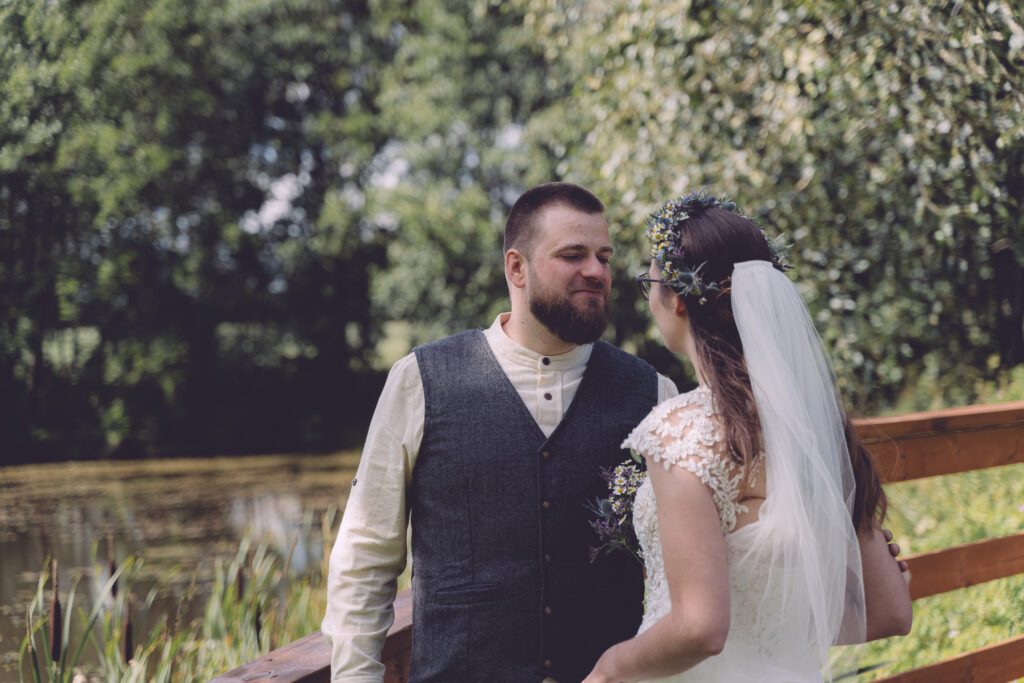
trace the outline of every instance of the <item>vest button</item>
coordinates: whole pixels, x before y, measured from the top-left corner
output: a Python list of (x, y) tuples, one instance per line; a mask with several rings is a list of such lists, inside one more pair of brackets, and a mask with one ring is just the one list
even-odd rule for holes
[(542, 508), (545, 510), (550, 510), (551, 508), (551, 502), (546, 500), (542, 502)]
[(544, 451), (543, 451), (541, 455), (544, 460), (549, 460), (552, 456), (551, 452), (546, 450)]
[(552, 612), (551, 608), (547, 606), (545, 606), (543, 610), (545, 616), (551, 616)]
[(544, 554), (544, 560), (546, 563), (550, 563), (552, 559), (550, 554)]
[(543, 663), (544, 668), (545, 668), (549, 669), (553, 667), (553, 663), (549, 659), (545, 659)]

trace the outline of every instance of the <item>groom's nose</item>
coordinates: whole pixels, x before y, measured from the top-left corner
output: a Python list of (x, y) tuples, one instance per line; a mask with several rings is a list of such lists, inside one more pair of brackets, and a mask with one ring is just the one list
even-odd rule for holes
[(585, 259), (581, 267), (581, 274), (586, 278), (590, 280), (605, 281), (608, 276), (608, 268), (607, 264), (603, 262), (595, 255), (591, 255)]

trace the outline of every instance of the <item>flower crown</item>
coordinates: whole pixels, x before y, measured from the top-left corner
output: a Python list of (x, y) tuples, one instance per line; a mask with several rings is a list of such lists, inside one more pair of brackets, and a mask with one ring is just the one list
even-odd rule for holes
[(661, 268), (662, 282), (680, 294), (696, 297), (701, 305), (707, 303), (708, 294), (722, 289), (723, 282), (705, 281), (701, 274), (707, 262), (696, 265), (686, 263), (682, 242), (681, 224), (687, 220), (701, 215), (710, 208), (717, 207), (751, 220), (761, 230), (771, 254), (771, 261), (775, 267), (785, 271), (790, 268), (786, 258), (787, 246), (769, 237), (766, 231), (753, 219), (739, 211), (735, 202), (725, 198), (716, 197), (703, 189), (669, 201), (657, 212), (648, 217), (646, 235), (651, 243), (651, 256)]

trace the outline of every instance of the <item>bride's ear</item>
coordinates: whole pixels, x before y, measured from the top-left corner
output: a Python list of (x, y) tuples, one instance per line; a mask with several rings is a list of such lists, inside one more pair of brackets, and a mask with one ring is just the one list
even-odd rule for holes
[(676, 315), (681, 317), (685, 317), (688, 313), (686, 304), (683, 297), (679, 294), (675, 294), (673, 298), (674, 298), (674, 310)]

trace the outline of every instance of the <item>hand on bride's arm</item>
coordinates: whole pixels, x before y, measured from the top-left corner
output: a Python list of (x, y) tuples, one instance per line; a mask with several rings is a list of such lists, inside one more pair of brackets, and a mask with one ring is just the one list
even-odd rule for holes
[(659, 463), (649, 462), (649, 473), (657, 502), (657, 514), (666, 575), (671, 601), (671, 611), (645, 632), (606, 651), (584, 683), (619, 683), (668, 676), (688, 669), (722, 651), (729, 631), (729, 590), (725, 540), (711, 492), (696, 475), (681, 467), (674, 466), (666, 469)]

